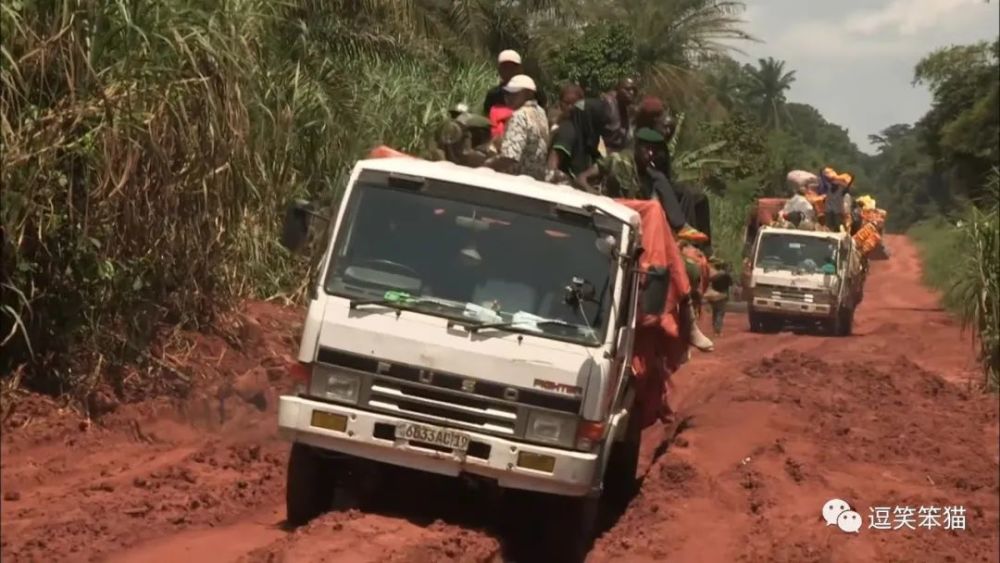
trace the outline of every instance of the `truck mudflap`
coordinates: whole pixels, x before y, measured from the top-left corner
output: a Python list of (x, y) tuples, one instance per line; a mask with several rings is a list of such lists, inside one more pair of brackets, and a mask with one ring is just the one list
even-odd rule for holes
[[(582, 496), (595, 494), (596, 476), (602, 462), (599, 452), (582, 452), (535, 445), (466, 430), (416, 422), (399, 417), (285, 395), (279, 401), (279, 433), (287, 440), (378, 462), (449, 476), (469, 474), (495, 480), (502, 487), (568, 496)], [(457, 439), (440, 440), (441, 444), (420, 442), (397, 435), (396, 428), (411, 425), (426, 429), (410, 436), (435, 441), (433, 434), (443, 431)]]

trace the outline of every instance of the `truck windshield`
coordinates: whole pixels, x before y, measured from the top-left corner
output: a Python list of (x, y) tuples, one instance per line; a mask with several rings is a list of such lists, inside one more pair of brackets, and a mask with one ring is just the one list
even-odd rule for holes
[[(598, 230), (592, 217), (555, 213), (551, 205), (533, 206), (535, 213), (510, 210), (518, 206), (511, 196), (495, 196), (505, 205), (487, 205), (474, 195), (483, 190), (462, 186), (445, 194), (389, 187), (376, 183), (359, 182), (353, 191), (338, 233), (324, 285), (326, 292), (372, 303), (385, 299), (385, 303), (474, 324), (499, 326), (506, 330), (596, 346), (603, 341), (614, 287), (615, 262), (596, 242), (608, 234)], [(594, 288), (594, 298), (569, 306), (564, 295), (576, 278)]]
[(836, 273), (838, 244), (836, 240), (807, 236), (800, 236), (782, 233), (762, 234), (756, 257), (755, 266), (766, 270), (783, 270), (804, 273)]

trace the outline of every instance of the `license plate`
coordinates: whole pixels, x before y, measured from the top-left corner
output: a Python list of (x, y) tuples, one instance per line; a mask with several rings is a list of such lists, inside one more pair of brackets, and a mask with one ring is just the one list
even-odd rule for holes
[(415, 424), (398, 424), (395, 430), (396, 439), (425, 443), (464, 452), (468, 449), (469, 437), (463, 433), (448, 429), (427, 426)]

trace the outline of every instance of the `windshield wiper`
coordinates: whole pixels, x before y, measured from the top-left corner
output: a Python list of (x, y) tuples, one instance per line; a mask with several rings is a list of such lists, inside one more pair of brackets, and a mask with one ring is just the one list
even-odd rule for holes
[(544, 326), (558, 326), (573, 327), (577, 326), (563, 321), (553, 320), (543, 320), (539, 321), (529, 320), (519, 320), (515, 321), (509, 321), (493, 323), (474, 324), (470, 324), (466, 327), (471, 333), (475, 333), (481, 330), (490, 329), (502, 330), (515, 327), (521, 325)]
[(595, 334), (592, 330), (585, 331), (578, 325), (559, 320), (541, 320), (537, 321), (524, 319), (526, 320), (511, 321), (496, 323), (465, 325), (469, 332), (474, 334), (482, 330), (492, 329), (511, 332), (525, 332), (536, 333), (530, 327), (539, 329), (538, 332), (546, 332), (544, 327), (560, 327), (576, 329), (582, 337), (592, 341), (597, 341)]
[(398, 310), (402, 310), (405, 309), (404, 304), (397, 299), (375, 298), (371, 299), (352, 299), (349, 303), (349, 308), (352, 310), (365, 306), (383, 306)]
[(465, 309), (465, 304), (448, 300), (429, 297), (417, 297), (394, 295), (391, 297), (360, 299), (352, 299), (349, 306), (352, 310), (362, 306), (383, 306), (392, 308), (398, 310), (407, 310), (422, 305), (434, 305), (454, 309)]

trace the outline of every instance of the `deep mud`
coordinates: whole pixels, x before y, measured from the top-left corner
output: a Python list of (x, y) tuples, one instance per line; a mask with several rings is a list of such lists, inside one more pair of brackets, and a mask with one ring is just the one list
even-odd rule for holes
[[(797, 334), (759, 335), (747, 333), (745, 314), (730, 314), (714, 355), (698, 355), (675, 377), (672, 401), (679, 419), (671, 428), (653, 427), (644, 433), (640, 491), (622, 514), (613, 514), (592, 549), (590, 561), (997, 561), (1000, 550), (1000, 438), (996, 397), (979, 393), (972, 346), (955, 321), (939, 309), (934, 294), (922, 288), (915, 250), (905, 239), (891, 237), (892, 261), (875, 263), (852, 337), (837, 339)], [(283, 526), (284, 468), (288, 447), (275, 437), (275, 399), (287, 383), (283, 367), (294, 354), (301, 312), (252, 302), (221, 337), (188, 335), (182, 353), (174, 354), (189, 384), (182, 393), (119, 404), (113, 396), (93, 399), (103, 415), (95, 421), (45, 398), (27, 397), (2, 427), (1, 555), (4, 561), (110, 560), (115, 561), (296, 562), (300, 561), (487, 562), (531, 560), (532, 547), (485, 495), (450, 482), (418, 478), (388, 503), (330, 513), (293, 532)], [(966, 529), (868, 530), (869, 506), (955, 506), (966, 508)], [(824, 524), (819, 510), (829, 498), (842, 498), (861, 514), (865, 524), (857, 535)]]

